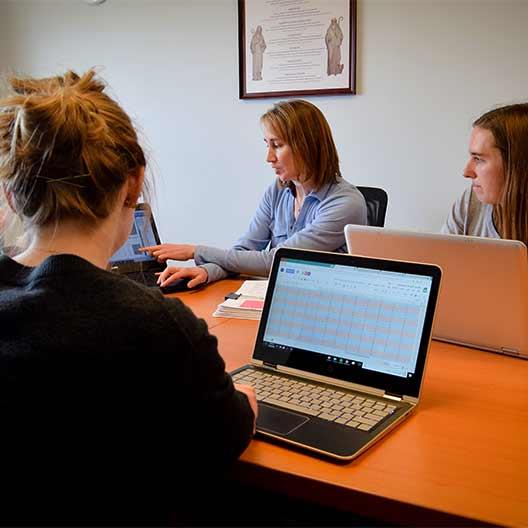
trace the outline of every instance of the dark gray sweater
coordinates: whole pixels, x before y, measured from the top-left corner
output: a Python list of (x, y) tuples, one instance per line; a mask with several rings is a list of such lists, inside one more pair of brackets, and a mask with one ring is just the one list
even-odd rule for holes
[[(0, 513), (13, 509), (17, 521), (29, 510), (33, 511), (28, 522), (41, 524), (47, 514), (68, 511), (66, 522), (74, 522), (80, 510), (85, 521), (105, 522), (100, 512), (110, 509), (129, 510), (160, 501), (178, 502), (177, 484), (192, 488), (192, 481), (210, 481), (230, 465), (248, 445), (252, 435), (253, 415), (246, 397), (235, 390), (217, 350), (217, 339), (208, 333), (205, 322), (196, 318), (179, 300), (163, 298), (160, 293), (100, 269), (75, 255), (60, 255), (47, 258), (38, 268), (26, 268), (7, 257), (0, 257), (0, 419), (2, 424), (0, 445), (5, 460), (0, 471), (0, 479), (4, 492)], [(93, 510), (95, 518), (86, 517)]]

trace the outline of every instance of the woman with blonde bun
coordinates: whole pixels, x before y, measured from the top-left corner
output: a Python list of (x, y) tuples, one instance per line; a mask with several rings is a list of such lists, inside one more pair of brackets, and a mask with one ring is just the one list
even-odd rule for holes
[(105, 86), (92, 70), (80, 76), (70, 71), (63, 75), (45, 79), (11, 78), (11, 93), (0, 101), (0, 190), (12, 210), (25, 225), (27, 246), (13, 257), (0, 256), (0, 399), (2, 422), (0, 442), (3, 458), (0, 480), (2, 487), (1, 524), (155, 524), (162, 521), (154, 516), (187, 502), (185, 492), (176, 492), (180, 480), (190, 496), (193, 492), (193, 475), (199, 476), (200, 484), (213, 480), (232, 464), (252, 439), (257, 406), (253, 390), (246, 386), (234, 386), (204, 321), (196, 318), (179, 300), (164, 298), (160, 293), (106, 271), (109, 258), (124, 242), (131, 229), (134, 207), (143, 189), (146, 160), (130, 118), (105, 91)]

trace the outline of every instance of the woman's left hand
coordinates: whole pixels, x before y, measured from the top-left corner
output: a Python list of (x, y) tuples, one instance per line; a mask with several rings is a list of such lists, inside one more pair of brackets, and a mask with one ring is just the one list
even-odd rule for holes
[(186, 244), (170, 244), (166, 243), (163, 244), (139, 248), (139, 251), (145, 252), (155, 258), (160, 262), (164, 262), (168, 259), (183, 261), (189, 260), (194, 258), (195, 249), (196, 245)]
[(206, 269), (201, 267), (182, 267), (168, 266), (158, 277), (158, 283), (160, 287), (168, 287), (173, 282), (179, 279), (189, 279), (188, 288), (192, 288), (208, 281), (208, 274)]

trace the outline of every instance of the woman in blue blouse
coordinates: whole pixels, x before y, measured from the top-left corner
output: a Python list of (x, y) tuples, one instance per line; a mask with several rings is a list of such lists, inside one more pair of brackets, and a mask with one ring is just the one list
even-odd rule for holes
[(183, 261), (194, 259), (197, 267), (182, 267), (170, 266), (160, 275), (159, 284), (165, 286), (180, 278), (190, 278), (189, 287), (221, 279), (232, 273), (240, 273), (263, 276), (268, 275), (276, 248), (283, 246), (326, 251), (346, 252), (344, 225), (349, 224), (367, 224), (367, 210), (364, 198), (355, 186), (344, 180), (341, 175), (338, 156), (329, 125), (320, 110), (311, 103), (301, 100), (278, 102), (260, 118), (267, 147), (267, 160), (275, 172), (277, 179), (266, 191), (246, 232), (231, 249), (221, 249), (205, 246), (185, 244), (165, 244), (142, 248), (162, 262), (171, 259)]

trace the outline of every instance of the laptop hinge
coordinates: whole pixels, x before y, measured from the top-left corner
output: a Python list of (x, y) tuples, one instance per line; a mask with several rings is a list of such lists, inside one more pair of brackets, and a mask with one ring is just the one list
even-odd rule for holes
[(401, 395), (393, 394), (386, 392), (385, 392), (383, 396), (385, 398), (387, 398), (396, 401), (402, 401), (402, 397)]
[(263, 365), (265, 368), (269, 368), (272, 369), (277, 370), (277, 365), (275, 364), (273, 364), (263, 361)]

